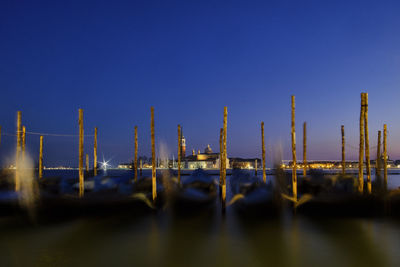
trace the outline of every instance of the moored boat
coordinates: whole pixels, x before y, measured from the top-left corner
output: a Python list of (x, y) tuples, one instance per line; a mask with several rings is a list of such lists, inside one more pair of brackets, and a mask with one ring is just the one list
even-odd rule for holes
[(248, 216), (263, 217), (268, 217), (277, 215), (281, 209), (281, 201), (280, 193), (276, 189), (273, 182), (271, 181), (264, 183), (260, 177), (253, 176), (240, 170), (234, 170), (231, 179), (230, 183), (233, 196), (231, 200), (229, 201), (228, 206), (232, 206), (238, 213)]
[(366, 216), (383, 216), (387, 211), (385, 208), (385, 194), (380, 190), (373, 186), (371, 194), (367, 192), (367, 185), (365, 182), (363, 194), (358, 192), (358, 181), (356, 177), (351, 175), (320, 175), (308, 177), (302, 180), (299, 186), (299, 198), (295, 206), (297, 212), (313, 216), (349, 216), (353, 217)]
[(217, 189), (218, 183), (213, 177), (209, 175), (202, 169), (196, 169), (190, 176), (186, 177), (182, 177), (181, 186), (177, 191), (174, 200), (174, 211), (180, 214), (190, 214), (198, 212), (207, 209), (211, 210), (216, 205)]

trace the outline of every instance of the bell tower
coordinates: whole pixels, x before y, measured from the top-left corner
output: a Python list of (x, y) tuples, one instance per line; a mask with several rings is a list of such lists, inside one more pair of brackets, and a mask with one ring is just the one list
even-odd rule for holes
[(186, 140), (184, 136), (182, 136), (181, 141), (182, 149), (181, 153), (181, 157), (184, 158), (186, 157)]

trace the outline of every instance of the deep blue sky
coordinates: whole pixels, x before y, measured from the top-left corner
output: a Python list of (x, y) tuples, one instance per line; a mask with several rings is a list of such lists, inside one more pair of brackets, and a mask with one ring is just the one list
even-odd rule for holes
[[(340, 159), (340, 125), (345, 124), (347, 140), (353, 146), (357, 146), (360, 92), (368, 91), (370, 103), (369, 112), (371, 144), (375, 147), (377, 132), (385, 122), (389, 128), (389, 154), (391, 158), (400, 158), (399, 136), (400, 58), (400, 2), (368, 1), (131, 1), (27, 1), (4, 0), (0, 3), (0, 122), (4, 132), (15, 132), (16, 110), (23, 111), (23, 122), (29, 131), (52, 133), (78, 134), (78, 108), (85, 109), (85, 133), (90, 134), (95, 126), (99, 127), (100, 156), (113, 157), (114, 164), (131, 160), (133, 152), (133, 126), (139, 125), (139, 154), (150, 155), (150, 105), (155, 107), (156, 138), (158, 143), (165, 143), (171, 155), (176, 151), (176, 126), (179, 122), (183, 126), (188, 152), (193, 148), (203, 150), (208, 143), (218, 152), (219, 129), (222, 125), (223, 106), (228, 105), (228, 156), (260, 157), (260, 122), (264, 120), (268, 159), (270, 163), (272, 146), (282, 146), (284, 158), (290, 159), (290, 95), (295, 93), (297, 109), (296, 118), (298, 158), (302, 159), (302, 121), (308, 121), (309, 159)], [(77, 165), (78, 139), (69, 137), (45, 137), (45, 165)], [(12, 157), (15, 144), (13, 137), (2, 136), (0, 153), (3, 163)], [(38, 136), (28, 136), (28, 148), (36, 159), (38, 148)], [(92, 155), (92, 138), (86, 138), (84, 149)], [(356, 159), (357, 151), (348, 147), (348, 159)]]

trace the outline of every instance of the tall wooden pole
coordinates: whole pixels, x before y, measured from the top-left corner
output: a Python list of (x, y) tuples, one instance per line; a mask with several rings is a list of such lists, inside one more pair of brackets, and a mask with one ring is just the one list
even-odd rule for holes
[(383, 159), (384, 179), (384, 184), (386, 190), (387, 188), (387, 154), (387, 126), (388, 125), (384, 124), (383, 137)]
[(364, 93), (364, 99), (365, 105), (364, 116), (365, 124), (364, 122), (365, 130), (365, 155), (367, 174), (367, 189), (369, 194), (371, 194), (372, 190), (371, 175), (370, 156), (369, 145), (369, 139), (368, 120), (368, 93)]
[(39, 159), (39, 179), (43, 177), (43, 136), (40, 136), (40, 142)]
[(297, 168), (296, 149), (296, 145), (295, 126), (295, 97), (293, 94), (291, 97), (291, 136), (293, 165), (292, 172), (292, 189), (293, 197), (297, 202), (297, 174), (296, 172)]
[(361, 102), (360, 119), (359, 126), (360, 126), (359, 130), (360, 134), (359, 153), (359, 163), (358, 182), (358, 189), (359, 193), (363, 193), (364, 183), (364, 176), (363, 172), (364, 167), (363, 167), (364, 147), (364, 113), (365, 99), (363, 93), (361, 93)]
[(342, 175), (345, 175), (346, 170), (345, 155), (345, 138), (344, 125), (341, 125), (341, 129), (342, 143)]
[(265, 168), (266, 164), (265, 153), (265, 148), (264, 131), (264, 122), (261, 122), (261, 131), (262, 147), (262, 160), (263, 176), (263, 182), (266, 183), (266, 172)]
[(134, 181), (136, 182), (138, 177), (137, 172), (137, 165), (138, 149), (138, 127), (136, 126), (133, 128), (135, 129), (134, 136), (135, 147), (134, 148), (134, 160), (133, 164), (134, 170)]
[(86, 168), (85, 169), (87, 174), (89, 171), (89, 156), (90, 155), (86, 154), (86, 167), (85, 165)]
[(376, 158), (376, 162), (375, 166), (376, 170), (375, 172), (377, 177), (380, 177), (381, 173), (380, 174), (380, 169), (381, 153), (381, 132), (379, 129), (378, 133), (377, 148), (376, 153), (377, 151)]
[(84, 147), (84, 137), (83, 118), (83, 109), (79, 109), (79, 197), (83, 197), (84, 193), (84, 173), (83, 169)]
[(303, 176), (306, 176), (307, 174), (307, 141), (306, 126), (306, 122), (304, 122), (303, 125)]
[(257, 160), (256, 158), (254, 163), (255, 165), (255, 176), (257, 176), (257, 166), (258, 168), (257, 164)]
[(142, 163), (142, 159), (140, 159), (140, 171), (139, 175), (142, 176), (142, 167), (143, 167)]
[(181, 127), (182, 126), (178, 125), (178, 182), (180, 185), (181, 179), (181, 156), (182, 146), (181, 131)]
[(223, 128), (223, 167), (222, 165), (223, 171), (223, 178), (222, 195), (222, 199), (223, 207), (225, 207), (226, 199), (226, 175), (227, 155), (227, 113), (228, 115), (227, 107), (224, 107), (224, 111)]
[(219, 183), (221, 188), (222, 188), (223, 182), (223, 177), (222, 172), (223, 172), (222, 168), (223, 164), (223, 128), (220, 128), (220, 140), (219, 138), (220, 146), (220, 179)]
[(152, 158), (152, 195), (153, 201), (155, 201), (157, 196), (157, 192), (156, 177), (156, 162), (155, 143), (154, 124), (154, 107), (151, 107), (151, 138)]
[(94, 176), (97, 176), (97, 139), (98, 129), (99, 128), (95, 127), (94, 132), (94, 148), (93, 165), (93, 170)]
[(17, 191), (17, 193), (20, 189), (20, 168), (19, 164), (20, 166), (19, 160), (20, 162), (21, 144), (21, 111), (18, 111), (17, 114), (17, 139), (16, 158), (16, 163), (15, 182), (15, 191)]
[(23, 164), (25, 164), (26, 148), (26, 127), (24, 126), (22, 126), (22, 139), (21, 143), (22, 149), (21, 147), (22, 153), (22, 160)]

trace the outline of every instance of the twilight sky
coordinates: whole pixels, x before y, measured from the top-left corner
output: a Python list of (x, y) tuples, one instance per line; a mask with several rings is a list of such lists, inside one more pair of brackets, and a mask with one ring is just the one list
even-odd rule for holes
[[(99, 128), (99, 157), (113, 158), (112, 163), (127, 162), (133, 156), (133, 133), (135, 124), (139, 126), (139, 154), (150, 156), (150, 107), (155, 106), (157, 153), (163, 146), (169, 155), (176, 154), (177, 124), (181, 124), (187, 141), (187, 151), (202, 149), (208, 144), (218, 152), (219, 127), (222, 127), (223, 105), (228, 106), (228, 156), (261, 157), (260, 122), (264, 120), (267, 151), (267, 161), (271, 163), (272, 151), (282, 147), (284, 159), (290, 159), (290, 95), (296, 95), (296, 121), (298, 158), (302, 159), (302, 122), (308, 122), (308, 159), (340, 159), (340, 124), (345, 125), (348, 159), (357, 159), (358, 131), (360, 92), (369, 92), (369, 124), (371, 145), (376, 146), (377, 131), (388, 123), (389, 156), (394, 159), (400, 158), (399, 100), (400, 96), (400, 3), (396, 1), (143, 1), (43, 1), (2, 0), (0, 4), (0, 123), (3, 133), (15, 133), (16, 110), (21, 110), (23, 121), (28, 131), (61, 134), (78, 134), (78, 107), (85, 110), (85, 134), (92, 134), (95, 126)], [(78, 165), (78, 138), (45, 136), (45, 165)], [(1, 139), (0, 156), (3, 165), (12, 159), (16, 140), (13, 136), (3, 135)], [(33, 158), (37, 159), (39, 135), (27, 135), (27, 146)], [(85, 152), (92, 158), (93, 139), (89, 136), (85, 140)], [(370, 151), (375, 159), (375, 148)]]

